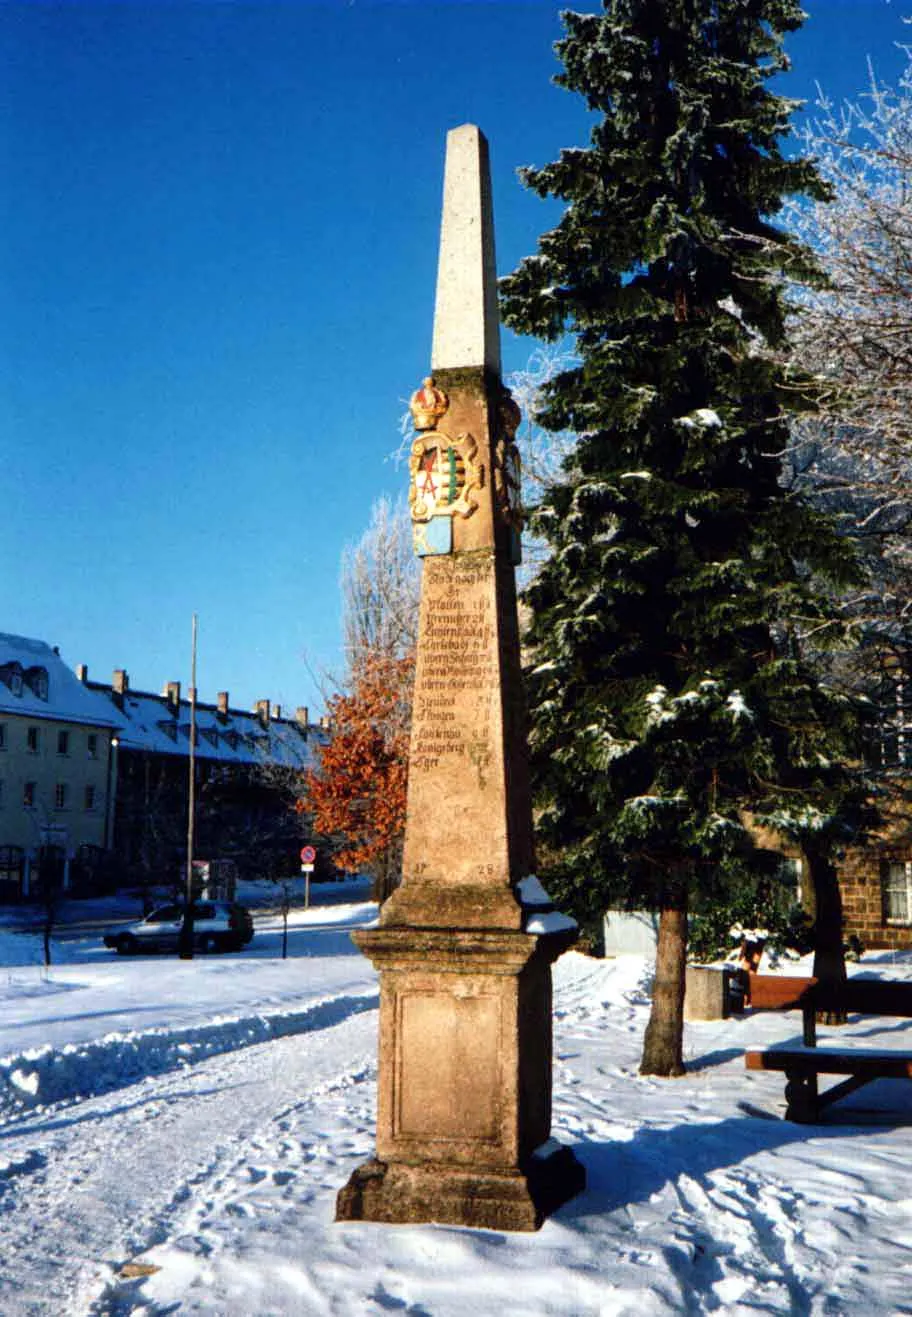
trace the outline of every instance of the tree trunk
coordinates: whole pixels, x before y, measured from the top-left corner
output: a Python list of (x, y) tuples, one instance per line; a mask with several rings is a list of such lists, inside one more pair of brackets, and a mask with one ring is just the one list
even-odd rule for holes
[(660, 913), (656, 959), (656, 969), (651, 1013), (644, 1038), (644, 1046), (640, 1074), (670, 1077), (682, 1075), (685, 1069), (683, 1061), (683, 1015), (687, 942), (687, 898), (684, 892), (668, 898)]
[[(847, 977), (844, 952), (842, 900), (836, 870), (827, 855), (809, 853), (807, 857), (814, 894), (816, 912), (813, 975), (830, 986), (845, 983)], [(826, 1024), (844, 1024), (847, 1018), (844, 1010), (818, 1013), (818, 1022)]]
[(394, 844), (386, 850), (382, 857), (378, 860), (374, 875), (372, 890), (372, 898), (382, 905), (392, 894), (401, 883), (401, 844)]

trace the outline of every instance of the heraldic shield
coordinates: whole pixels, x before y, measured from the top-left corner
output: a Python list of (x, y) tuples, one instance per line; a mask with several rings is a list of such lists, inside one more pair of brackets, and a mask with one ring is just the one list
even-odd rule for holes
[(419, 557), (451, 553), (453, 548), (452, 520), (454, 516), (468, 517), (478, 506), (473, 494), (483, 486), (483, 468), (475, 459), (477, 444), (470, 434), (461, 435), (454, 439), (441, 432), (431, 430), (416, 437), (411, 448), (409, 500), (413, 525), (414, 548)]

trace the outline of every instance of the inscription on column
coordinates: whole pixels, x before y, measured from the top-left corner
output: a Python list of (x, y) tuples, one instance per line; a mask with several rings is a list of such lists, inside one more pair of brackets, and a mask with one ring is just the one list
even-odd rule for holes
[(414, 696), (410, 765), (418, 773), (451, 769), (458, 760), (472, 764), (480, 787), (485, 787), (491, 758), (492, 718), (496, 716), (499, 694), (498, 641), (491, 561), (475, 563), (460, 559), (426, 564), (428, 575)]

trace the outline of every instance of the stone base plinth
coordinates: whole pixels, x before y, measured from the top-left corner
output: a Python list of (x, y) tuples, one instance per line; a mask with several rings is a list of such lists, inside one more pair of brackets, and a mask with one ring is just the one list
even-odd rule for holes
[(371, 1221), (396, 1224), (441, 1223), (505, 1231), (537, 1231), (546, 1217), (585, 1188), (585, 1171), (570, 1149), (556, 1145), (548, 1156), (532, 1156), (525, 1172), (482, 1170), (439, 1164), (414, 1165), (371, 1160), (359, 1167), (337, 1195), (336, 1221)]

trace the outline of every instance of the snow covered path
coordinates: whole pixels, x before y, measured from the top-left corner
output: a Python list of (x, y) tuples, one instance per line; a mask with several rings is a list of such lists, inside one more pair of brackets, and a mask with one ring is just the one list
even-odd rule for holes
[[(256, 1183), (256, 1150), (264, 1140), (283, 1149), (282, 1130), (289, 1114), (303, 1104), (311, 1105), (352, 1084), (372, 1067), (376, 1043), (376, 1016), (351, 1004), (349, 1017), (328, 1028), (214, 1057), (182, 1070), (146, 1080), (100, 1097), (33, 1115), (0, 1132), (0, 1205), (3, 1251), (0, 1279), (0, 1311), (7, 1315), (117, 1311), (107, 1300), (92, 1306), (126, 1261), (171, 1237), (177, 1216), (189, 1200), (206, 1206), (218, 1190), (225, 1168), (243, 1160), (251, 1182)], [(275, 1183), (288, 1183), (297, 1171), (271, 1172)], [(289, 1143), (287, 1150), (301, 1162), (301, 1150)], [(340, 1073), (339, 1054), (348, 1059)]]

